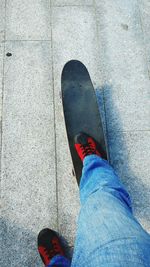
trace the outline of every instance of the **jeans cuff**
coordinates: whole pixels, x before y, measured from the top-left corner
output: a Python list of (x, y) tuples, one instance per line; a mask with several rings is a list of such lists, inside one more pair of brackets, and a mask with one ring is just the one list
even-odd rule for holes
[(103, 159), (99, 156), (95, 154), (91, 155), (89, 155), (84, 158), (83, 162), (83, 166), (87, 165), (87, 164), (93, 160), (98, 159), (101, 161), (103, 161)]

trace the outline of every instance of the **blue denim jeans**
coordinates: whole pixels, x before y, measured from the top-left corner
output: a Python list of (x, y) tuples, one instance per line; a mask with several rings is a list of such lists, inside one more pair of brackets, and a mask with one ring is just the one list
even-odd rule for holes
[(150, 236), (142, 227), (134, 217), (132, 211), (130, 197), (112, 167), (108, 163), (108, 162), (95, 155), (90, 155), (85, 158), (83, 164), (84, 165), (80, 184), (80, 194), (81, 208), (78, 221), (78, 225), (74, 251), (72, 262), (61, 256), (54, 257), (48, 267), (56, 266), (63, 267), (133, 267), (150, 267)]

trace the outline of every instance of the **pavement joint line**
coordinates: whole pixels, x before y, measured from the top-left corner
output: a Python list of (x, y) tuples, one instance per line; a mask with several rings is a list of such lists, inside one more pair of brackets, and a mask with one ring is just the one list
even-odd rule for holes
[(87, 7), (92, 8), (94, 6), (92, 5), (63, 5), (65, 6), (61, 5), (63, 6), (52, 6), (52, 8), (58, 8), (63, 7), (61, 8), (66, 7)]
[(86, 5), (82, 4), (84, 5), (52, 5), (52, 9), (53, 8), (57, 7), (55, 8), (59, 7), (57, 8), (66, 7), (93, 7), (93, 4)]
[(58, 189), (58, 183), (57, 166), (57, 148), (56, 131), (56, 120), (55, 99), (54, 76), (54, 71), (53, 54), (53, 35), (52, 18), (52, 9), (53, 9), (51, 0), (49, 1), (50, 7), (50, 23), (51, 39), (51, 54), (52, 70), (52, 80), (53, 96), (53, 110), (54, 126), (54, 134), (55, 154), (55, 170), (56, 192), (56, 200), (57, 216), (56, 222), (57, 224), (57, 231), (59, 231), (59, 206)]
[(145, 40), (145, 36), (143, 28), (143, 21), (141, 13), (143, 13), (141, 11), (140, 4), (141, 6), (141, 1), (139, 0), (137, 0), (138, 7), (140, 20), (141, 27), (143, 38), (144, 48), (145, 46), (144, 53), (145, 58), (147, 69), (149, 79), (150, 77), (150, 70), (148, 64), (148, 58), (147, 53), (148, 53), (146, 44)]
[[(6, 49), (5, 45), (6, 31), (6, 8), (7, 0), (5, 0), (4, 21), (4, 42), (1, 43), (5, 44), (3, 46), (3, 59), (2, 74), (2, 88), (1, 103), (1, 127), (0, 125), (1, 130), (0, 128), (1, 134), (1, 138), (0, 143), (1, 147), (0, 158), (0, 169), (1, 171), (2, 163), (2, 155), (3, 149), (2, 151), (3, 139), (3, 103), (4, 93), (5, 77), (5, 53)], [(1, 178), (0, 176), (0, 180), (1, 182)]]
[(45, 42), (43, 41), (47, 42), (51, 42), (51, 39), (43, 40), (44, 39), (38, 40), (36, 40), (32, 39), (34, 40), (27, 39), (29, 40), (25, 39), (19, 39), (15, 40), (11, 39), (13, 40), (8, 40), (2, 41), (3, 43), (12, 42), (35, 42), (33, 41), (38, 42)]
[[(104, 114), (105, 122), (106, 132), (106, 136), (105, 140), (107, 148), (108, 160), (109, 160), (110, 151), (108, 141), (108, 131), (107, 118), (107, 114), (105, 102), (106, 102), (105, 99), (105, 94), (104, 90), (102, 90), (103, 100)], [(100, 47), (99, 40), (100, 40), (98, 27), (97, 12), (96, 8), (96, 4), (95, 0), (93, 0), (93, 5), (95, 17), (96, 29), (96, 37), (97, 41), (98, 51), (100, 51)]]

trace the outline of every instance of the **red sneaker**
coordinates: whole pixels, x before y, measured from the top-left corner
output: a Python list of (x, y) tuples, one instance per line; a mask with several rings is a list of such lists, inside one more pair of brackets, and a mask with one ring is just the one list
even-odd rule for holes
[(75, 136), (75, 147), (78, 154), (82, 161), (83, 161), (83, 160), (86, 156), (94, 154), (100, 156), (101, 158), (101, 154), (98, 150), (98, 146), (95, 140), (91, 137), (84, 133), (79, 133), (79, 134)]
[(50, 263), (51, 260), (54, 256), (59, 255), (63, 256), (65, 255), (64, 252), (62, 245), (58, 236), (56, 232), (50, 229), (44, 229), (39, 233), (38, 238), (38, 250), (40, 254), (41, 258), (43, 262), (46, 266)]

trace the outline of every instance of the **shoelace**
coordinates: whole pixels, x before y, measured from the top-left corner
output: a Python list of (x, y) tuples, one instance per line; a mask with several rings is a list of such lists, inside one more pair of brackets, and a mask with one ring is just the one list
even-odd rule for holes
[(61, 254), (62, 256), (63, 252), (63, 251), (60, 245), (57, 240), (57, 239), (54, 238), (52, 241), (53, 247), (53, 249), (49, 250), (46, 249), (48, 248), (41, 246), (38, 248), (40, 253), (45, 258), (50, 258), (56, 255), (57, 254)]
[(84, 156), (87, 155), (89, 155), (95, 151), (95, 148), (91, 142), (89, 142), (89, 143), (84, 145), (82, 144), (81, 143), (80, 147)]

